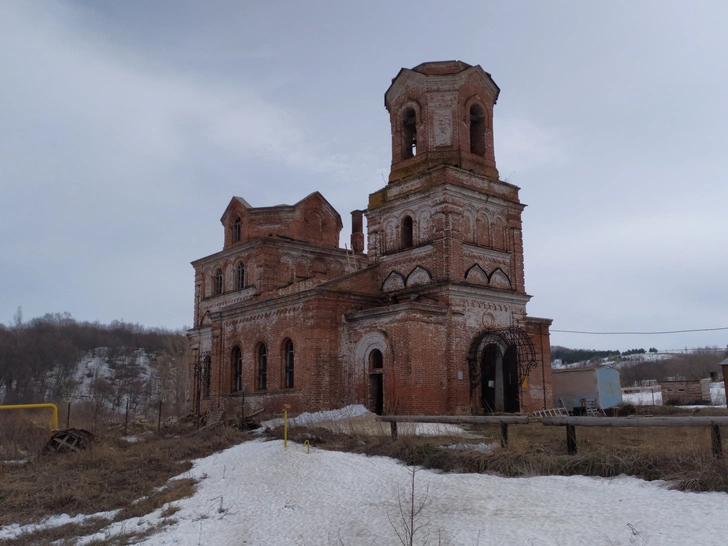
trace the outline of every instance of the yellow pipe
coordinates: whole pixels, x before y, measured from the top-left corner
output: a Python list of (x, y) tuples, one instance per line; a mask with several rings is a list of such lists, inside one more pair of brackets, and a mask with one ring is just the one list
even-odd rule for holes
[(0, 410), (27, 409), (43, 409), (48, 408), (52, 409), (53, 419), (53, 430), (58, 430), (58, 410), (56, 405), (51, 403), (41, 403), (39, 404), (30, 404), (8, 405), (0, 405)]

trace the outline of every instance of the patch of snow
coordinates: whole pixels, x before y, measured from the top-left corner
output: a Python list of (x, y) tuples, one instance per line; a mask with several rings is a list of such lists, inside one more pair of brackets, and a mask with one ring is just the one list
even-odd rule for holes
[[(138, 543), (150, 546), (197, 546), (201, 544), (243, 544), (251, 546), (302, 546), (306, 545), (387, 546), (399, 544), (393, 528), (399, 517), (398, 496), (406, 500), (411, 483), (410, 469), (393, 459), (319, 450), (291, 442), (285, 450), (282, 441), (252, 440), (195, 462), (193, 468), (182, 476), (200, 480), (194, 497), (172, 503), (178, 510), (171, 519), (161, 517), (166, 506), (146, 516), (113, 523), (93, 536), (85, 537), (79, 543), (102, 540), (130, 531), (141, 531), (168, 524), (158, 532)], [(432, 544), (439, 539), (452, 546), (471, 546), (475, 544), (579, 546), (584, 544), (622, 546), (639, 544), (723, 546), (725, 539), (715, 531), (715, 522), (728, 517), (728, 496), (724, 493), (692, 493), (669, 490), (664, 482), (650, 482), (623, 476), (614, 479), (550, 476), (524, 478), (509, 478), (477, 474), (451, 474), (420, 470), (415, 473), (416, 499), (426, 500), (419, 524), (424, 526), (417, 544), (421, 544), (428, 532)], [(0, 539), (17, 536), (18, 526), (14, 526), (12, 535), (3, 528)]]
[(92, 518), (113, 519), (120, 510), (112, 510), (114, 511), (101, 512), (90, 515), (85, 515), (81, 514), (74, 516), (70, 516), (64, 513), (46, 518), (38, 523), (22, 526), (15, 524), (0, 527), (0, 542), (18, 538), (21, 534), (34, 532), (40, 530), (53, 528), (72, 523), (77, 523), (81, 524), (86, 520)]
[[(302, 426), (315, 424), (330, 421), (340, 421), (362, 416), (374, 415), (367, 410), (365, 406), (360, 404), (356, 405), (350, 405), (340, 409), (311, 413), (306, 412), (287, 420), (290, 427), (297, 425)], [(268, 428), (274, 428), (283, 425), (283, 418), (276, 418), (261, 422), (261, 427)]]

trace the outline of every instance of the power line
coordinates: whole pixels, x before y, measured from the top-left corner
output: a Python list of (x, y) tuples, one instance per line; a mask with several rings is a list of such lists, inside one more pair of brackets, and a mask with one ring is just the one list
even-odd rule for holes
[(551, 329), (550, 332), (579, 334), (598, 335), (658, 335), (671, 334), (684, 333), (728, 330), (728, 327), (720, 327), (718, 328), (692, 329), (682, 330), (665, 331), (643, 332), (597, 332), (589, 331), (563, 330)]

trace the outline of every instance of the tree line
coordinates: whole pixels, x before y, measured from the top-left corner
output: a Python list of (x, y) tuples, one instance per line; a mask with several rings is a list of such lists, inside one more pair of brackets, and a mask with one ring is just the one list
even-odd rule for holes
[[(125, 400), (133, 400), (135, 404), (151, 403), (151, 398), (164, 401), (178, 413), (184, 411), (187, 388), (187, 341), (183, 332), (157, 328), (147, 328), (138, 324), (116, 321), (106, 324), (76, 321), (69, 313), (52, 313), (24, 322), (20, 308), (9, 325), (0, 324), (0, 402), (7, 403), (64, 402), (73, 395), (79, 383), (77, 369), (84, 356), (104, 360), (112, 375), (92, 378), (91, 396), (97, 403), (119, 407)], [(153, 373), (145, 374), (146, 367), (139, 365), (139, 355), (143, 355)]]

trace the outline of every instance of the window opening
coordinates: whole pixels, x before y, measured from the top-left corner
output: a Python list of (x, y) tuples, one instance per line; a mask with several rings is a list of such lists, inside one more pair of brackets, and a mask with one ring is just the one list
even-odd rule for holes
[(245, 284), (244, 283), (245, 278), (244, 277), (244, 266), (243, 262), (239, 262), (236, 267), (236, 271), (235, 284), (236, 290), (240, 290), (244, 288)]
[(285, 384), (284, 382), (285, 388), (294, 388), (294, 352), (292, 340), (288, 339), (284, 345), (284, 359), (285, 363), (284, 368)]
[(470, 149), (471, 153), (483, 156), (485, 155), (485, 118), (483, 110), (481, 106), (477, 104), (473, 104), (470, 109)]
[(267, 352), (265, 344), (260, 344), (258, 350), (258, 390), (266, 390), (267, 378)]
[(239, 392), (243, 390), (242, 367), (242, 353), (239, 347), (233, 347), (231, 360), (232, 368), (232, 377), (233, 381), (232, 388), (232, 392)]
[(383, 356), (381, 350), (376, 349), (371, 352), (370, 357), (370, 365), (372, 369), (383, 369)]
[(203, 398), (209, 398), (211, 393), (211, 359), (210, 355), (206, 355), (203, 362), (202, 376), (203, 390)]
[(222, 271), (219, 267), (215, 272), (214, 277), (214, 294), (215, 296), (223, 294), (223, 275)]
[(411, 248), (413, 245), (413, 219), (409, 216), (405, 216), (402, 221), (402, 245), (404, 249)]
[(236, 219), (233, 224), (232, 233), (232, 242), (235, 243), (239, 242), (241, 238), (241, 222), (240, 218), (236, 218)]
[(417, 140), (416, 113), (413, 108), (409, 108), (404, 112), (403, 121), (403, 125), (402, 129), (403, 133), (403, 159), (410, 158), (416, 156), (417, 150), (416, 151)]

